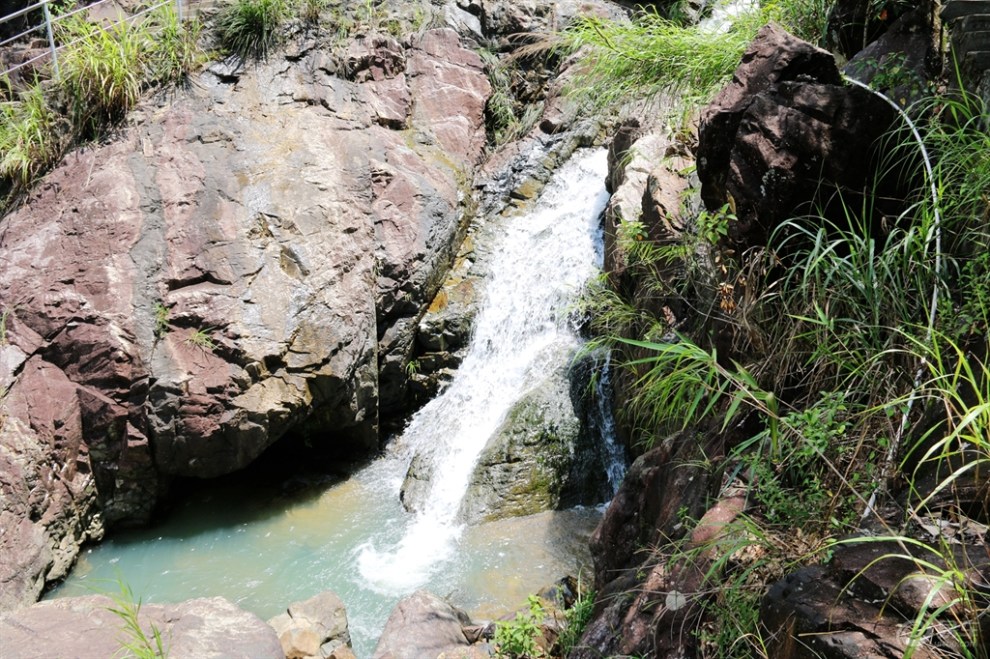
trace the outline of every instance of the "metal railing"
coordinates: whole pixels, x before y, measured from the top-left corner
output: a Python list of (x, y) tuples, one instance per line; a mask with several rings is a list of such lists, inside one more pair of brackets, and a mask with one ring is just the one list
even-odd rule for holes
[[(4, 48), (29, 36), (43, 30), (48, 44), (47, 50), (0, 72), (0, 76), (6, 76), (22, 68), (44, 59), (50, 58), (55, 75), (59, 76), (58, 57), (59, 51), (72, 46), (85, 37), (81, 37), (66, 43), (56, 45), (56, 37), (55, 25), (75, 15), (112, 2), (112, 0), (101, 0), (85, 6), (78, 7), (67, 12), (53, 15), (48, 7), (54, 0), (40, 0), (40, 1), (1, 17), (0, 24), (19, 18), (40, 9), (43, 17), (42, 22), (0, 42), (0, 48)], [(130, 23), (140, 17), (168, 4), (174, 4), (179, 21), (184, 20), (184, 0), (161, 0), (132, 15), (128, 15), (109, 23), (106, 27), (112, 27), (126, 22)]]

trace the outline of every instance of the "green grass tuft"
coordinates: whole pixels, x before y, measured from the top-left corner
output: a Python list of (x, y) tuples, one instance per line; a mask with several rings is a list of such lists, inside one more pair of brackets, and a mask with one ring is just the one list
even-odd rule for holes
[(216, 19), (215, 28), (218, 41), (221, 48), (244, 59), (265, 58), (269, 53), (281, 40), (283, 36), (282, 27), (291, 15), (291, 7), (286, 0), (234, 0), (224, 5)]

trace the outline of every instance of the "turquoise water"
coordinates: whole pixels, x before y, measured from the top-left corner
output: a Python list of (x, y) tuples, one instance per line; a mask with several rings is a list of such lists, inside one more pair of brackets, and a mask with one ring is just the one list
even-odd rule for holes
[[(604, 150), (581, 152), (557, 173), (538, 203), (506, 226), (498, 244), (471, 344), (462, 367), (444, 392), (415, 415), (385, 455), (347, 478), (242, 476), (190, 493), (157, 528), (118, 534), (82, 554), (69, 579), (51, 597), (115, 589), (115, 580), (123, 580), (145, 602), (165, 602), (220, 595), (268, 620), (291, 604), (328, 589), (337, 593), (346, 604), (355, 654), (368, 658), (397, 600), (423, 587), (484, 619), (524, 605), (526, 596), (588, 565), (587, 540), (601, 512), (593, 510), (565, 511), (465, 528), (457, 514), (478, 455), (514, 403), (556, 365), (547, 359), (571, 352), (580, 342), (570, 311), (585, 282), (596, 273), (602, 259), (598, 216), (607, 200), (603, 182), (607, 167)], [(413, 454), (429, 458), (434, 476), (419, 514), (406, 513), (398, 495)], [(295, 469), (313, 462), (294, 455)]]
[[(279, 483), (235, 482), (196, 492), (183, 502), (156, 528), (119, 533), (97, 546), (83, 551), (70, 578), (48, 597), (89, 594), (94, 590), (114, 590), (118, 579), (125, 581), (144, 602), (173, 602), (190, 598), (221, 595), (266, 620), (283, 611), (287, 605), (328, 589), (338, 593), (347, 607), (355, 653), (368, 658), (392, 608), (405, 593), (372, 589), (355, 567), (361, 546), (371, 537), (382, 543), (399, 540), (409, 515), (394, 496), (383, 496), (390, 488), (387, 458), (342, 481), (292, 479)], [(482, 618), (497, 616), (524, 603), (526, 595), (589, 564), (586, 541), (601, 513), (595, 510), (573, 510), (487, 524), (465, 529), (453, 558), (439, 565), (424, 587)]]

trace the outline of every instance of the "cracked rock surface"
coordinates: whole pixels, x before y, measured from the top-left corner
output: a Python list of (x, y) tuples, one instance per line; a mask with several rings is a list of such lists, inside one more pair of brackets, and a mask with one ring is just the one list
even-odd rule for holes
[(171, 477), (215, 477), (243, 468), (289, 430), (302, 429), (340, 455), (369, 452), (378, 446), (378, 412), (401, 399), (404, 370), (418, 323), (441, 283), (468, 221), (461, 203), (485, 145), (484, 107), (490, 88), (479, 58), (450, 29), (434, 29), (401, 44), (387, 36), (356, 37), (341, 53), (303, 41), (280, 57), (252, 67), (213, 66), (197, 78), (190, 92), (144, 106), (115, 139), (77, 149), (40, 182), (25, 204), (0, 221), (0, 310), (4, 315), (4, 339), (0, 345), (0, 611), (35, 600), (46, 582), (64, 576), (83, 541), (100, 537), (106, 524), (146, 522)]

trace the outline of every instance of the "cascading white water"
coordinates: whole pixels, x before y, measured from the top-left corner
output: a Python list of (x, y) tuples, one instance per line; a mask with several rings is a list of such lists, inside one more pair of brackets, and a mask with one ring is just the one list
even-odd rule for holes
[[(436, 568), (451, 555), (462, 529), (457, 514), (479, 455), (512, 406), (552, 365), (547, 362), (564, 347), (576, 347), (581, 341), (570, 316), (573, 305), (585, 284), (601, 267), (602, 253), (598, 219), (608, 198), (604, 185), (608, 162), (603, 149), (579, 154), (554, 175), (536, 206), (509, 221), (499, 242), (467, 355), (449, 387), (414, 416), (397, 442), (390, 460), (407, 466), (413, 455), (425, 456), (432, 467), (431, 489), (424, 506), (407, 525), (399, 541), (371, 539), (359, 549), (358, 564), (363, 579), (384, 592), (406, 592), (425, 583)], [(391, 479), (395, 497), (401, 485), (401, 477)]]
[(597, 431), (603, 442), (604, 464), (610, 489), (610, 496), (614, 497), (626, 472), (626, 453), (624, 448), (618, 440), (616, 432), (616, 423), (612, 408), (611, 351), (605, 351), (601, 359), (600, 374), (596, 382), (596, 392), (595, 399), (597, 407), (596, 414)]
[[(472, 350), (449, 389), (417, 415), (389, 454), (333, 485), (322, 479), (218, 484), (182, 502), (161, 526), (123, 533), (85, 551), (68, 579), (48, 598), (86, 594), (122, 579), (146, 602), (158, 602), (221, 595), (266, 619), (284, 611), (284, 606), (330, 588), (345, 601), (354, 651), (359, 657), (369, 657), (397, 598), (422, 585), (440, 594), (453, 594), (458, 607), (515, 606), (534, 588), (579, 569), (568, 541), (589, 535), (596, 515), (591, 511), (567, 511), (564, 534), (556, 520), (529, 518), (475, 526), (462, 533), (456, 519), (460, 499), (480, 450), (513, 403), (560, 363), (553, 363), (581, 341), (568, 318), (575, 297), (602, 260), (597, 218), (607, 198), (604, 189), (605, 153), (582, 153), (560, 170), (533, 211), (508, 220), (492, 258), (485, 308), (479, 315)], [(414, 451), (433, 448), (435, 484), (427, 510), (412, 516), (404, 510), (397, 496)], [(605, 404), (593, 430), (605, 441), (604, 454), (614, 455), (608, 447), (611, 424)], [(597, 382), (607, 389), (607, 371)]]

